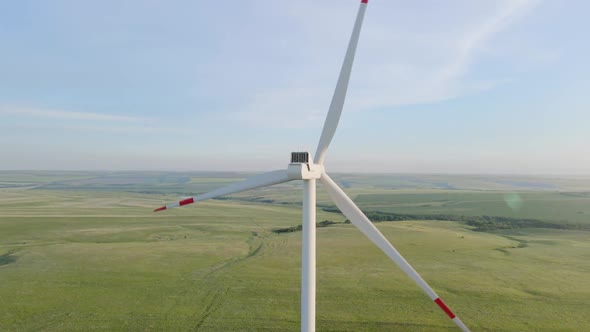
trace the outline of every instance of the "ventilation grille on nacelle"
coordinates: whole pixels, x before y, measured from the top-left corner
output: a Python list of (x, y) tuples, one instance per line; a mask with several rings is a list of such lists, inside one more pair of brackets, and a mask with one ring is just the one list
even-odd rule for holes
[(291, 163), (308, 163), (309, 161), (309, 153), (307, 152), (292, 152), (291, 155)]

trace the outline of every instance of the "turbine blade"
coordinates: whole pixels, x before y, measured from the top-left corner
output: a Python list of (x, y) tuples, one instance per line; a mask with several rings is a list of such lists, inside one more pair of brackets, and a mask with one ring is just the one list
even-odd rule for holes
[(337, 83), (331, 102), (315, 155), (314, 163), (319, 164), (323, 164), (327, 149), (335, 133), (342, 111), (346, 95), (358, 41), (363, 20), (368, 0), (362, 0), (360, 6), (349, 43)]
[(344, 192), (326, 173), (323, 173), (320, 180), (328, 192), (335, 204), (350, 221), (389, 257), (418, 285), (459, 327), (463, 331), (470, 331), (463, 323), (446, 305), (438, 296), (434, 291), (409, 264), (393, 246)]
[(156, 212), (193, 203), (198, 201), (202, 201), (225, 195), (227, 195), (244, 191), (273, 185), (290, 181), (286, 170), (276, 170), (251, 177), (241, 182), (233, 183), (229, 185), (204, 194), (187, 198), (177, 202), (160, 207), (153, 211)]

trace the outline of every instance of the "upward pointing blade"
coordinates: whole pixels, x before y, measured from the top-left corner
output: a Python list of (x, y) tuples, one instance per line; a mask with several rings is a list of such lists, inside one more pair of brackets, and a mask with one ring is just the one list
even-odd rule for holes
[(376, 245), (400, 267), (456, 324), (460, 327), (462, 331), (469, 332), (468, 328), (462, 322), (446, 305), (433, 290), (391, 244), (364, 214), (344, 192), (326, 173), (323, 173), (320, 180), (336, 205), (349, 220)]
[(351, 37), (338, 80), (320, 138), (315, 156), (314, 164), (323, 164), (327, 149), (335, 133), (340, 118), (346, 95), (357, 45), (364, 16), (368, 0), (362, 0), (357, 16)]
[(163, 206), (154, 210), (156, 212), (193, 203), (198, 201), (202, 201), (220, 196), (227, 195), (253, 189), (259, 188), (290, 181), (286, 170), (276, 170), (249, 178), (244, 181), (235, 183), (229, 185), (201, 195), (190, 197), (180, 201)]

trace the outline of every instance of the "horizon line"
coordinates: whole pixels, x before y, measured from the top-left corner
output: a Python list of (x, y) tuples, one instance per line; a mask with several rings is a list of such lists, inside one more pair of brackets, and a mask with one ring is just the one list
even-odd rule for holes
[[(590, 177), (590, 173), (519, 173), (497, 172), (489, 172), (485, 173), (479, 172), (416, 172), (394, 171), (390, 172), (382, 171), (331, 171), (330, 174), (349, 174), (394, 175), (427, 175), (472, 176), (565, 176)], [(263, 170), (259, 171), (237, 170), (151, 170), (129, 169), (118, 170), (98, 169), (79, 169), (77, 170), (71, 169), (0, 169), (0, 172), (104, 172), (113, 173), (134, 172), (138, 173), (155, 172), (164, 173), (162, 172), (173, 173), (238, 173), (255, 174), (264, 172)]]

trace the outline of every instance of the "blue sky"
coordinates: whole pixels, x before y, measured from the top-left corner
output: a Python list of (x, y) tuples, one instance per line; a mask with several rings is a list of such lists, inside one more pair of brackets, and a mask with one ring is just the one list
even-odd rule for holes
[[(314, 152), (358, 7), (358, 0), (238, 1), (55, 1), (5, 1), (0, 3), (0, 169), (133, 170), (233, 170), (261, 171), (285, 167), (291, 150), (308, 149)], [(337, 171), (447, 173), (590, 174), (590, 87), (588, 1), (509, 0), (503, 1), (411, 1), (371, 0), (367, 11), (342, 119), (325, 161), (327, 169)]]

